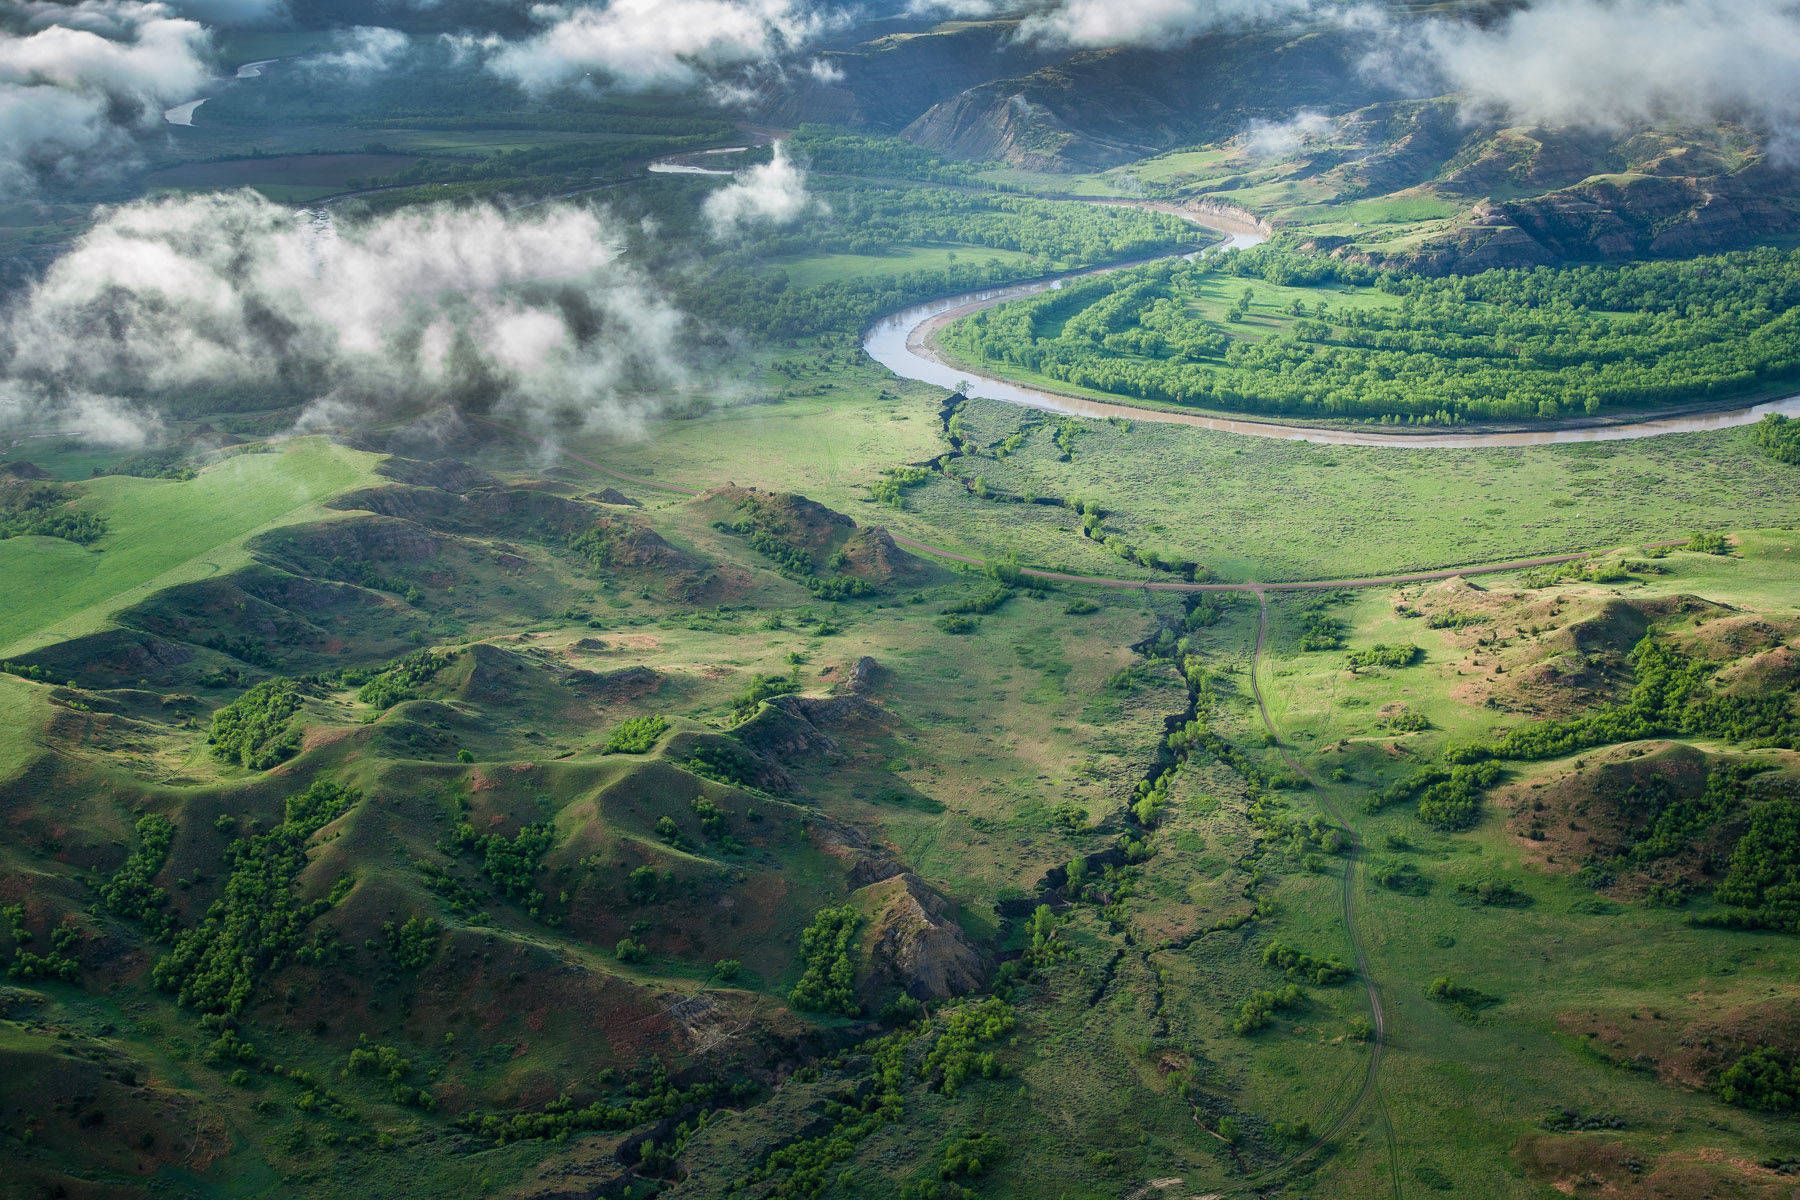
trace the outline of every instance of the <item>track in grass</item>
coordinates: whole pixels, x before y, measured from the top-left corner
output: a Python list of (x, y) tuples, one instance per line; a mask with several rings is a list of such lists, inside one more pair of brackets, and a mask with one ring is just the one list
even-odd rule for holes
[(1373, 1103), (1387, 1145), (1392, 1195), (1398, 1200), (1401, 1195), (1396, 1138), (1379, 1093), (1379, 1075), (1387, 1039), (1386, 1014), (1378, 984), (1370, 970), (1357, 923), (1356, 888), (1363, 852), (1361, 839), (1333, 795), (1333, 790), (1308, 770), (1283, 739), (1273, 721), (1258, 677), (1268, 633), (1269, 603), (1266, 592), (1258, 592), (1259, 612), (1250, 672), (1252, 692), (1261, 722), (1271, 744), (1288, 767), (1313, 787), (1327, 816), (1343, 829), (1348, 845), (1342, 878), (1341, 917), (1351, 949), (1354, 966), (1366, 992), (1373, 1029), (1369, 1057), (1361, 1086), (1337, 1117), (1292, 1159), (1253, 1178), (1252, 1182), (1267, 1182), (1287, 1176), (1310, 1164)]

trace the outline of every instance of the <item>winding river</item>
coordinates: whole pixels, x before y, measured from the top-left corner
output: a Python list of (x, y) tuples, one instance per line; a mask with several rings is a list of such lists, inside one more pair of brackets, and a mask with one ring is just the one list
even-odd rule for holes
[[(211, 97), (202, 97), (173, 106), (165, 110), (163, 116), (167, 125), (192, 128), (197, 110)], [(243, 64), (237, 67), (232, 79), (241, 80), (257, 78), (263, 75), (263, 68), (274, 65), (280, 59), (266, 59)]]
[[(1769, 412), (1800, 417), (1800, 395), (1737, 408), (1711, 410), (1633, 420), (1595, 421), (1556, 427), (1456, 432), (1407, 432), (1369, 428), (1312, 426), (1160, 409), (1083, 398), (1009, 380), (949, 362), (934, 344), (934, 334), (955, 320), (998, 305), (1060, 288), (1066, 282), (1143, 265), (1151, 259), (1073, 273), (1052, 279), (980, 291), (908, 307), (879, 320), (864, 336), (864, 352), (900, 377), (948, 389), (961, 389), (969, 396), (1081, 417), (1185, 425), (1233, 434), (1343, 446), (1458, 449), (1629, 440), (1670, 434), (1725, 429), (1753, 423)], [(1226, 241), (1214, 249), (1252, 246), (1266, 240), (1266, 232), (1224, 213), (1160, 204), (1115, 203), (1169, 212), (1226, 236)]]

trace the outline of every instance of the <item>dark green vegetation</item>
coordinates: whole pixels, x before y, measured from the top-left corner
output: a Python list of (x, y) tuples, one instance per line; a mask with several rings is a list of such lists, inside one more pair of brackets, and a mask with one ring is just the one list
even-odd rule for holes
[[(1100, 392), (1200, 408), (1430, 424), (1567, 417), (1755, 394), (1800, 373), (1800, 251), (1760, 250), (1669, 263), (1489, 271), (1445, 280), (1381, 272), (1264, 246), (1216, 260), (1165, 263), (1073, 284), (1051, 294), (976, 314), (945, 331), (945, 345), (969, 359), (1003, 364)], [(1273, 288), (1236, 290), (1239, 277), (1261, 280)]]
[[(1662, 190), (1658, 253), (1679, 253), (1690, 189), (1718, 190), (1707, 233), (1786, 203), (1730, 129), (1618, 142), (1459, 125), (1453, 103), (1379, 101), (1339, 35), (1210, 37), (1185, 52), (1061, 55), (981, 20), (820, 51), (846, 78), (771, 85), (766, 126), (805, 124), (788, 147), (823, 203), (789, 226), (714, 239), (701, 206), (722, 180), (642, 173), (652, 156), (742, 141), (728, 113), (689, 98), (585, 89), (533, 99), (450, 55), (435, 33), (512, 18), (469, 0), (381, 12), (420, 31), (408, 68), (337, 95), (294, 74), (235, 84), (147, 151), (154, 188), (244, 183), (297, 203), (340, 191), (335, 220), (431, 200), (528, 200), (593, 189), (627, 218), (630, 255), (703, 321), (729, 371), (630, 440), (567, 430), (563, 458), (488, 426), (421, 445), (385, 422), (343, 444), (284, 435), (305, 395), (180, 400), (169, 444), (230, 450), (110, 452), (34, 436), (7, 449), (11, 537), (0, 539), (0, 1066), (0, 1196), (821, 1200), (1107, 1200), (1205, 1196), (1790, 1200), (1800, 1039), (1800, 763), (1793, 748), (1800, 621), (1790, 424), (1585, 446), (1419, 451), (1309, 445), (1020, 410), (895, 382), (860, 359), (853, 338), (883, 308), (945, 291), (1198, 247), (1207, 236), (1171, 215), (1072, 199), (1215, 194), (1275, 219), (1276, 249), (1078, 285), (1059, 329), (1106, 368), (1248, 383), (1301, 412), (1441, 422), (1627, 409), (1774, 386), (1792, 345), (1793, 253), (1428, 280), (1357, 264), (1424, 262), (1455, 242), (1478, 195), (1506, 194), (1469, 266), (1582, 258), (1540, 220), (1532, 250), (1507, 241), (1539, 200)], [(1523, 575), (1261, 595), (1142, 590), (1135, 583), (1341, 579), (1579, 551)], [(1307, 104), (1372, 103), (1295, 161), (1255, 161), (1219, 139)], [(0, 229), (9, 244), (74, 236), (86, 207), (48, 203)], [(233, 36), (247, 58), (309, 50), (306, 30)], [(1559, 171), (1652, 166), (1640, 178), (1569, 183)], [(1116, 588), (1037, 578), (1027, 566), (1122, 580)]]
[(1800, 716), (1793, 711), (1792, 697), (1781, 691), (1722, 694), (1710, 684), (1716, 667), (1703, 659), (1692, 658), (1648, 635), (1628, 653), (1635, 684), (1625, 700), (1573, 719), (1523, 726), (1492, 742), (1452, 747), (1446, 754), (1457, 762), (1477, 762), (1488, 759), (1532, 760), (1556, 757), (1591, 747), (1670, 734), (1708, 735), (1743, 744), (1793, 749), (1800, 736)]
[(1755, 436), (1757, 442), (1773, 459), (1791, 465), (1800, 465), (1800, 423), (1778, 414), (1767, 414), (1756, 427)]
[(350, 880), (334, 886), (325, 898), (305, 903), (296, 902), (293, 884), (307, 862), (306, 845), (313, 835), (361, 800), (358, 792), (321, 781), (285, 801), (284, 819), (268, 832), (239, 838), (226, 848), (227, 874), (220, 895), (196, 927), (179, 935), (168, 954), (156, 962), (151, 977), (157, 986), (177, 995), (181, 1003), (202, 1013), (229, 1020), (241, 1015), (261, 977), (279, 967), (297, 949), (306, 927), (348, 891)]
[(802, 936), (799, 952), (804, 971), (788, 997), (795, 1007), (804, 1010), (850, 1016), (859, 1016), (861, 1008), (854, 994), (855, 964), (852, 952), (854, 940), (862, 919), (853, 907), (821, 910)]
[(795, 232), (764, 235), (727, 258), (693, 288), (686, 301), (700, 313), (773, 340), (829, 333), (859, 333), (879, 315), (908, 303), (1083, 266), (1147, 258), (1205, 245), (1212, 237), (1176, 216), (1150, 211), (926, 187), (894, 187), (837, 179), (819, 181), (819, 194), (829, 212), (808, 217)]
[(0, 476), (0, 540), (25, 535), (60, 539), (80, 545), (92, 544), (107, 532), (104, 519), (92, 513), (75, 510), (70, 503), (74, 497), (66, 490), (54, 484), (42, 484), (10, 476)]
[(208, 740), (214, 756), (252, 770), (265, 770), (292, 756), (299, 749), (299, 735), (290, 722), (301, 706), (299, 688), (292, 680), (274, 679), (258, 684), (214, 714)]
[(620, 723), (609, 735), (603, 749), (603, 753), (643, 754), (652, 749), (669, 727), (667, 720), (659, 716), (652, 715), (630, 718)]

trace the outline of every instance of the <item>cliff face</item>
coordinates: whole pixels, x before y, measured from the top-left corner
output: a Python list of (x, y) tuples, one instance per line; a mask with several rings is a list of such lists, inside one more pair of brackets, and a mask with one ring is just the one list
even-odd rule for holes
[[(1471, 199), (1471, 208), (1447, 230), (1427, 239), (1408, 252), (1380, 259), (1431, 273), (1573, 262), (1685, 256), (1737, 248), (1800, 231), (1800, 173), (1753, 155), (1734, 161), (1704, 144), (1670, 146), (1666, 134), (1595, 144), (1594, 138), (1554, 137), (1510, 130), (1476, 139), (1461, 157), (1467, 162), (1442, 173), (1431, 185), (1434, 192)], [(1520, 141), (1530, 142), (1535, 152), (1518, 154)], [(1528, 196), (1516, 194), (1535, 185), (1544, 189)]]
[[(1241, 151), (1231, 174), (1216, 175), (1199, 189), (1228, 204), (1235, 190), (1279, 178), (1300, 206), (1397, 196), (1427, 212), (1414, 237), (1382, 239), (1395, 228), (1384, 215), (1324, 220), (1316, 233), (1295, 224), (1307, 246), (1333, 254), (1435, 273), (1718, 251), (1800, 231), (1800, 173), (1766, 163), (1751, 132), (1731, 127), (1613, 132), (1506, 127), (1470, 121), (1454, 97), (1398, 97), (1362, 69), (1367, 42), (1347, 30), (1214, 34), (1175, 50), (1052, 51), (1017, 40), (1015, 21), (952, 22), (930, 30), (892, 34), (821, 55), (836, 71), (790, 84), (768, 98), (765, 117), (776, 125), (810, 120), (893, 131), (943, 156), (1050, 173), (1096, 172), (1176, 148), (1231, 144), (1256, 122), (1281, 123), (1308, 109), (1334, 115), (1330, 135), (1306, 142), (1286, 161), (1259, 160)], [(1257, 214), (1281, 226), (1283, 213), (1267, 208)]]
[(1102, 169), (1174, 147), (1230, 137), (1255, 120), (1282, 121), (1304, 108), (1358, 106), (1383, 95), (1382, 89), (1355, 70), (1359, 52), (1351, 38), (1333, 31), (1297, 34), (1261, 33), (1205, 38), (1179, 51), (1110, 50), (1081, 53), (1021, 76), (991, 80), (937, 103), (904, 130), (906, 138), (949, 157), (996, 160), (1031, 169), (1060, 172)]
[(817, 57), (830, 68), (825, 78), (807, 77), (789, 81), (764, 96), (758, 115), (763, 122), (780, 127), (812, 122), (898, 131), (934, 105), (998, 77), (1033, 72), (1061, 55), (1013, 40), (1013, 21), (959, 22), (927, 31), (891, 34), (847, 48), (825, 51)]
[(1460, 213), (1405, 249), (1385, 249), (1353, 234), (1313, 235), (1301, 245), (1349, 258), (1434, 273), (1714, 252), (1800, 231), (1800, 172), (1767, 162), (1753, 133), (1733, 128), (1607, 132), (1486, 126), (1465, 121), (1453, 97), (1376, 103), (1336, 119), (1325, 149), (1306, 152), (1295, 161), (1292, 178), (1341, 201), (1394, 195), (1434, 198)]

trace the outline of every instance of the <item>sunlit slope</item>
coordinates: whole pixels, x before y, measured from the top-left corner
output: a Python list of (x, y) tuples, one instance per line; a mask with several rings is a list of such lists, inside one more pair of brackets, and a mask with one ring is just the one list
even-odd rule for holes
[(326, 515), (321, 502), (346, 490), (376, 481), (370, 470), (380, 457), (309, 438), (289, 442), (267, 453), (242, 453), (213, 465), (186, 482), (113, 476), (93, 480), (78, 505), (107, 519), (108, 533), (89, 547), (43, 537), (19, 537), (0, 542), (0, 655), (14, 655), (94, 631), (123, 608), (167, 587), (217, 574), (248, 562), (243, 544), (256, 533)]

